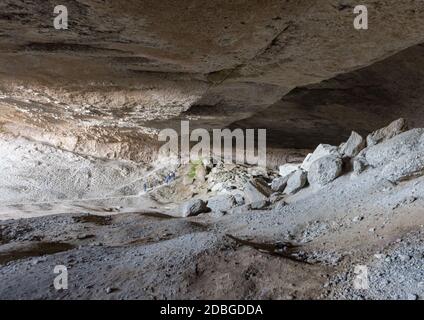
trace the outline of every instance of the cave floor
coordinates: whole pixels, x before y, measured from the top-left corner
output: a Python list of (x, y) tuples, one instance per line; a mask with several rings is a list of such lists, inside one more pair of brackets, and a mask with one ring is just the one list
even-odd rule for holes
[[(213, 218), (207, 214), (189, 218), (172, 217), (173, 208), (157, 207), (147, 196), (109, 199), (6, 206), (0, 207), (0, 263), (0, 299), (364, 299), (407, 299), (424, 297), (423, 245), (424, 219), (424, 178), (415, 179), (396, 185), (376, 180), (374, 170), (369, 170), (355, 178), (346, 175), (320, 190), (308, 188), (286, 199), (287, 205), (273, 206), (268, 210), (254, 211), (245, 206), (236, 208), (221, 218)], [(53, 271), (56, 265), (67, 266), (69, 274), (69, 286), (67, 290), (55, 291), (53, 284), (56, 275)], [(358, 290), (353, 287), (354, 269), (359, 265), (368, 266), (369, 290)], [(288, 254), (281, 254), (281, 248), (289, 248)], [(12, 216), (26, 219), (11, 220)]]

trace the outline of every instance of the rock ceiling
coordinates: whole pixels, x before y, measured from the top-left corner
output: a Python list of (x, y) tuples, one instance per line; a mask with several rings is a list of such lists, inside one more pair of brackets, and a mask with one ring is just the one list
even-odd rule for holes
[(130, 143), (142, 137), (143, 144), (155, 145), (154, 128), (177, 127), (180, 119), (191, 119), (193, 126), (209, 128), (221, 127), (268, 128), (270, 143), (282, 147), (309, 148), (322, 141), (336, 143), (345, 139), (352, 128), (365, 133), (403, 115), (414, 124), (422, 124), (423, 77), (424, 5), (421, 0), (361, 0), (369, 9), (369, 30), (358, 31), (353, 28), (353, 9), (358, 3), (352, 0), (218, 0), (208, 1), (192, 0), (164, 1), (142, 0), (76, 0), (60, 1), (69, 8), (69, 30), (54, 30), (53, 25), (55, 1), (3, 0), (0, 4), (0, 121), (4, 129), (32, 136), (37, 132), (50, 142), (57, 134), (82, 140)]

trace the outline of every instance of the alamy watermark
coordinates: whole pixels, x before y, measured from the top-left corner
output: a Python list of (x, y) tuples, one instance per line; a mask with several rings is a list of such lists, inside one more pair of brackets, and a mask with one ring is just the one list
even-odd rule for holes
[(189, 121), (181, 121), (181, 128), (180, 133), (173, 129), (165, 129), (159, 132), (159, 141), (164, 142), (159, 151), (160, 155), (171, 156), (179, 156), (183, 165), (201, 159), (210, 158), (221, 159), (226, 163), (248, 164), (266, 167), (266, 129), (236, 129), (232, 130), (228, 129), (214, 129), (210, 131), (199, 128), (190, 132)]
[(58, 274), (58, 276), (56, 276), (53, 282), (54, 288), (57, 290), (67, 290), (68, 288), (68, 271), (66, 266), (62, 265), (56, 265), (53, 271), (55, 273), (53, 274)]
[[(355, 15), (353, 25), (356, 30), (368, 30), (368, 10), (367, 6), (363, 5), (355, 5), (353, 12)], [(64, 5), (57, 5), (54, 9), (54, 14), (58, 15), (54, 18), (53, 25), (56, 30), (68, 30), (68, 8)]]
[(354, 268), (354, 272), (355, 276), (353, 282), (354, 289), (359, 290), (368, 290), (369, 288), (368, 268), (367, 266), (363, 265), (356, 265)]

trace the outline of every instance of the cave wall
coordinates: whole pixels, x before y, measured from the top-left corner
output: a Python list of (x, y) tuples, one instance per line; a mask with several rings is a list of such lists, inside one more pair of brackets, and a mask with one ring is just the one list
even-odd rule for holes
[[(87, 141), (97, 141), (99, 150), (108, 149), (110, 144), (118, 143), (113, 152), (99, 151), (99, 156), (145, 159), (156, 149), (155, 134), (161, 127), (175, 127), (181, 119), (190, 119), (194, 126), (208, 128), (232, 126), (269, 128), (270, 144), (286, 147), (307, 148), (322, 140), (330, 142), (342, 141), (351, 127), (363, 133), (381, 125), (391, 118), (411, 113), (420, 100), (420, 73), (409, 74), (420, 67), (419, 53), (411, 53), (407, 49), (419, 51), (424, 40), (424, 7), (420, 0), (363, 0), (369, 11), (369, 31), (353, 29), (353, 7), (359, 3), (352, 0), (252, 0), (176, 1), (128, 0), (124, 1), (76, 0), (60, 1), (69, 8), (69, 30), (58, 31), (53, 28), (53, 10), (57, 1), (3, 0), (0, 5), (0, 129), (21, 135), (39, 137), (66, 146), (65, 139), (78, 139), (74, 150), (96, 154), (96, 147), (87, 147)], [(399, 53), (409, 55), (401, 69), (389, 61)], [(124, 152), (119, 143), (131, 143), (142, 154), (137, 156), (137, 151)], [(385, 68), (391, 68), (388, 76)]]

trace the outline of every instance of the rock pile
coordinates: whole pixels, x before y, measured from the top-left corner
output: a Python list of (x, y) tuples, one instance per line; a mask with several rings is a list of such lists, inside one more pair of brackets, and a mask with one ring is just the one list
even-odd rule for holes
[(186, 217), (200, 214), (210, 210), (212, 216), (219, 217), (229, 212), (234, 208), (246, 204), (250, 210), (264, 210), (272, 204), (277, 205), (284, 202), (286, 196), (295, 194), (309, 185), (316, 190), (331, 183), (344, 173), (352, 172), (352, 177), (357, 177), (368, 168), (377, 168), (381, 178), (388, 180), (394, 183), (424, 174), (424, 129), (416, 129), (405, 132), (406, 124), (403, 119), (399, 119), (387, 126), (372, 133), (365, 139), (356, 132), (352, 132), (348, 140), (337, 147), (325, 144), (320, 145), (300, 163), (280, 165), (278, 175), (274, 172), (256, 168), (250, 168), (240, 165), (218, 163), (203, 172), (202, 179), (206, 182), (208, 190), (212, 195), (207, 204), (201, 200), (191, 200), (182, 206), (182, 215)]
[(272, 181), (272, 191), (281, 192), (288, 195), (296, 193), (308, 184), (314, 187), (323, 187), (336, 179), (346, 171), (353, 170), (353, 176), (358, 176), (368, 167), (382, 167), (381, 177), (393, 182), (398, 182), (413, 176), (422, 175), (424, 171), (424, 129), (417, 129), (405, 132), (407, 126), (404, 119), (398, 119), (386, 127), (369, 134), (366, 139), (356, 132), (352, 132), (348, 140), (338, 147), (324, 144), (319, 145), (314, 152), (308, 155), (301, 164), (285, 164), (279, 168), (280, 176)]

